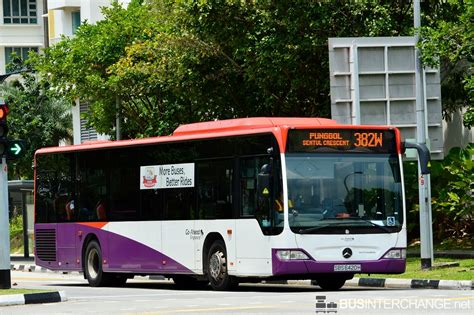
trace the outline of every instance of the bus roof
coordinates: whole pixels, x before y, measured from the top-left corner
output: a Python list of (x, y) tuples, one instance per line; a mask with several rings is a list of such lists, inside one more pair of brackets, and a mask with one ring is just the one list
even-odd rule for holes
[(134, 145), (144, 145), (161, 142), (176, 141), (181, 141), (204, 138), (213, 138), (213, 137), (250, 134), (260, 132), (271, 132), (274, 128), (283, 126), (292, 127), (333, 126), (346, 126), (338, 124), (335, 120), (323, 118), (307, 118), (285, 117), (253, 117), (249, 118), (243, 118), (194, 123), (181, 125), (174, 131), (172, 135), (139, 139), (112, 141), (94, 141), (76, 145), (43, 148), (36, 151), (36, 154), (75, 151), (90, 150), (103, 148), (124, 147)]
[(222, 120), (203, 122), (181, 125), (174, 131), (173, 135), (183, 135), (198, 134), (219, 132), (228, 131), (235, 131), (253, 129), (267, 128), (283, 126), (298, 127), (296, 126), (331, 125), (336, 125), (337, 123), (335, 120), (322, 118), (306, 118), (284, 117), (254, 117), (250, 118), (245, 118)]

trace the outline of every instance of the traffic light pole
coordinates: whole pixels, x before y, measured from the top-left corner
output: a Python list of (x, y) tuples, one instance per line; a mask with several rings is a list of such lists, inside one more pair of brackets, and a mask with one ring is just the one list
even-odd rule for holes
[(8, 169), (6, 159), (4, 156), (1, 160), (0, 183), (0, 289), (11, 289), (10, 259), (10, 246), (9, 223), (8, 194)]
[[(431, 180), (429, 174), (422, 175), (420, 164), (418, 164), (419, 186), (419, 196), (420, 238), (420, 243), (421, 265), (421, 269), (429, 269), (432, 267), (434, 256), (433, 243), (432, 220), (431, 197)], [(416, 71), (415, 75), (416, 85), (416, 110), (417, 132), (417, 143), (425, 145), (428, 137), (427, 116), (427, 110), (425, 107), (425, 99), (423, 89), (423, 70), (420, 58), (420, 51), (416, 46), (415, 53)], [(418, 33), (421, 25), (420, 10), (420, 0), (414, 0), (414, 22), (416, 43), (418, 44), (419, 37)]]

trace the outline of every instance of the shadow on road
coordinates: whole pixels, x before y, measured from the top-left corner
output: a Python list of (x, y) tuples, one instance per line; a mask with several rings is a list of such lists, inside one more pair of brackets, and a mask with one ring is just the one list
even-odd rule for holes
[[(273, 284), (268, 284), (242, 283), (234, 290), (231, 292), (253, 292), (284, 293), (318, 292), (331, 292), (329, 291), (324, 291), (317, 286), (303, 285)], [(134, 281), (132, 282), (127, 282), (123, 287), (128, 289), (132, 288), (150, 290), (159, 290), (182, 291), (212, 291), (211, 287), (207, 286), (202, 288), (191, 288), (187, 289), (179, 288), (172, 282), (156, 281), (144, 281), (142, 282)], [(88, 283), (68, 283), (60, 284), (57, 283), (53, 284), (47, 284), (47, 286), (64, 287), (88, 287)], [(380, 290), (380, 288), (362, 288), (359, 287), (355, 288), (343, 288), (337, 291), (339, 292), (349, 291), (367, 291)], [(113, 287), (113, 289), (120, 289), (121, 287)]]

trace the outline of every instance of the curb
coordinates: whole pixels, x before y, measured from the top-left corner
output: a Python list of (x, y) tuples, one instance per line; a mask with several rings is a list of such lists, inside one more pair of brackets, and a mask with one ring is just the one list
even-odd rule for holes
[[(416, 279), (383, 278), (354, 278), (350, 280), (347, 280), (344, 286), (347, 287), (367, 287), (380, 288), (403, 289), (433, 289), (456, 290), (474, 290), (474, 281), (464, 280), (438, 280)], [(294, 285), (317, 285), (316, 281), (308, 280), (290, 280), (286, 283)]]
[(356, 278), (350, 281), (347, 285), (352, 286), (367, 287), (390, 288), (420, 289), (434, 289), (457, 290), (474, 290), (474, 282), (467, 280), (439, 280), (417, 279), (379, 278)]
[(0, 296), (0, 306), (22, 305), (27, 304), (52, 303), (63, 302), (67, 301), (66, 292), (60, 291), (58, 292), (31, 293), (29, 294), (20, 294), (6, 295)]

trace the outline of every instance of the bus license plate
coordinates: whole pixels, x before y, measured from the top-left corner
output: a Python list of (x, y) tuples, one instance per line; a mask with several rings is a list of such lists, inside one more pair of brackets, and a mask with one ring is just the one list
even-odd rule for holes
[(342, 264), (340, 265), (334, 265), (334, 271), (337, 272), (346, 272), (348, 271), (353, 272), (357, 272), (361, 271), (361, 265), (359, 264)]

